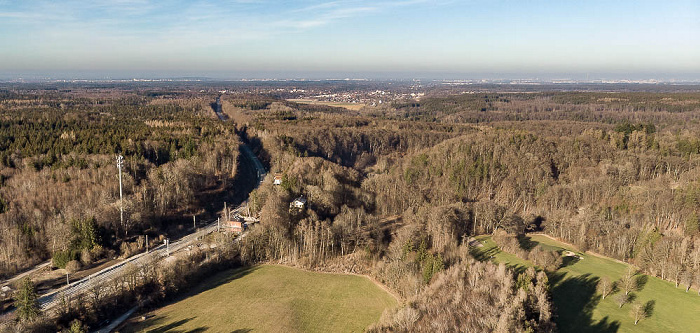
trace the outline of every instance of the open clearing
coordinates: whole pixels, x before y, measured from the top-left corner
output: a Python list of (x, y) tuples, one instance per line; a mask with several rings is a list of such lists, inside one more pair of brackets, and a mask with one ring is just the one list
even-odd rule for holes
[(378, 320), (384, 309), (398, 305), (396, 299), (367, 278), (361, 276), (310, 272), (298, 269), (273, 265), (262, 265), (223, 272), (205, 281), (182, 300), (154, 311), (146, 321), (140, 322), (138, 318), (131, 318), (124, 332), (167, 332), (171, 331), (186, 332), (247, 332), (251, 330), (269, 332), (360, 332)]
[(346, 109), (355, 111), (359, 110), (365, 106), (364, 104), (358, 103), (331, 102), (329, 101), (320, 101), (309, 99), (288, 99), (288, 101), (303, 104), (324, 105), (328, 106), (346, 108)]
[[(652, 277), (643, 278), (645, 282), (641, 290), (634, 292), (635, 302), (645, 303), (649, 301), (655, 301), (651, 317), (643, 319), (635, 326), (634, 321), (630, 314), (631, 305), (627, 303), (620, 309), (614, 298), (619, 292), (602, 299), (596, 292), (596, 284), (601, 277), (606, 276), (614, 281), (620, 278), (627, 269), (627, 265), (608, 258), (600, 257), (581, 252), (571, 246), (540, 235), (530, 235), (529, 241), (550, 250), (569, 250), (581, 256), (582, 260), (572, 257), (564, 257), (564, 267), (549, 275), (553, 300), (558, 316), (555, 320), (561, 332), (700, 332), (700, 297), (695, 289), (685, 293), (685, 286), (676, 287), (673, 283)], [(499, 250), (489, 236), (476, 237), (485, 246), (475, 250), (484, 258), (505, 263), (518, 271), (533, 264), (513, 255)]]

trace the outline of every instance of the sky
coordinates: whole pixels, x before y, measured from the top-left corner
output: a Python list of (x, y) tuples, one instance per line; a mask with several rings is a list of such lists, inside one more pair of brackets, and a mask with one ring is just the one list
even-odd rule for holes
[(621, 78), (700, 79), (700, 1), (592, 0), (483, 0), (381, 0), (377, 1), (347, 0), (328, 1), (222, 0), (0, 0), (0, 73), (102, 73), (106, 75), (137, 75), (266, 76), (362, 75), (373, 73), (388, 76), (432, 75), (454, 78), (551, 76), (555, 77), (614, 76)]

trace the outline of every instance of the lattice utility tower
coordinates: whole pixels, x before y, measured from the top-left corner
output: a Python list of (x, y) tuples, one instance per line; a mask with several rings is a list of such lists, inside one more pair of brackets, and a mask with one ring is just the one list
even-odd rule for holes
[(120, 193), (119, 191), (120, 197), (120, 220), (122, 228), (124, 228), (124, 224), (123, 203), (122, 182), (122, 168), (124, 161), (124, 159), (122, 155), (118, 155), (116, 159), (117, 163), (117, 167), (119, 171), (119, 187)]

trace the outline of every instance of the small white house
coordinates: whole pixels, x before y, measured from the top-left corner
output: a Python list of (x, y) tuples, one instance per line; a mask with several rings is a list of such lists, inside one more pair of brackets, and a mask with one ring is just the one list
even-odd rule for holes
[(0, 298), (4, 298), (7, 297), (12, 290), (9, 286), (2, 286), (2, 288), (0, 288)]
[(307, 199), (302, 196), (298, 197), (300, 198), (297, 198), (290, 203), (290, 208), (292, 208), (303, 209), (305, 206), (307, 202)]
[(278, 174), (275, 174), (274, 176), (273, 185), (281, 185), (282, 179), (282, 175)]

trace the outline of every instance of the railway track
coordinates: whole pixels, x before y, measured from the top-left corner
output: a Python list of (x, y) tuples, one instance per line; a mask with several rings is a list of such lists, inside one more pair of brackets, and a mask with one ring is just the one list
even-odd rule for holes
[(43, 311), (49, 311), (56, 306), (60, 302), (62, 297), (70, 298), (88, 291), (93, 287), (105, 285), (115, 278), (126, 274), (129, 269), (134, 266), (139, 267), (159, 261), (170, 254), (178, 251), (205, 236), (217, 230), (217, 221), (212, 221), (204, 227), (168, 245), (163, 244), (146, 253), (131, 257), (119, 263), (92, 274), (80, 280), (73, 282), (62, 288), (40, 297), (38, 301)]

